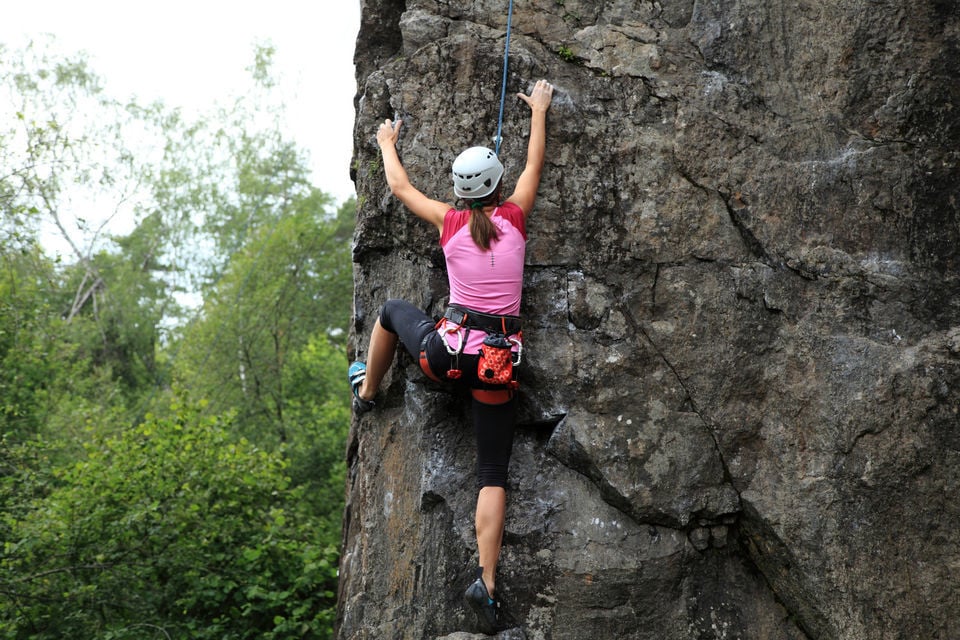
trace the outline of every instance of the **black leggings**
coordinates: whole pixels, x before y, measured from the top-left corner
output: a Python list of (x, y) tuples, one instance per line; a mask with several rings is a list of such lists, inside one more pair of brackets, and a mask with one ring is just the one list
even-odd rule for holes
[[(472, 415), (477, 444), (478, 481), (479, 487), (494, 486), (506, 488), (509, 461), (511, 456), (517, 403), (515, 395), (511, 393), (508, 401), (498, 404), (491, 404), (472, 399)], [(435, 321), (418, 308), (403, 300), (390, 299), (383, 306), (380, 313), (380, 323), (383, 328), (397, 335), (405, 348), (415, 360), (419, 360), (422, 345), (431, 371), (442, 380), (451, 366), (451, 358), (440, 335), (435, 329)], [(455, 383), (468, 389), (493, 388), (482, 384), (477, 376), (478, 354), (460, 354), (458, 366), (464, 374)]]

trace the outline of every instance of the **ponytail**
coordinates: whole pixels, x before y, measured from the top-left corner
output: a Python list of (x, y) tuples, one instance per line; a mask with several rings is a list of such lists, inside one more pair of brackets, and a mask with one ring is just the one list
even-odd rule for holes
[(470, 201), (470, 207), (471, 213), (469, 222), (469, 226), (472, 239), (479, 248), (485, 250), (489, 250), (491, 241), (499, 238), (499, 232), (497, 228), (487, 215), (483, 212), (483, 208), (492, 204), (499, 202), (500, 194), (500, 186), (498, 186), (491, 195), (485, 198)]

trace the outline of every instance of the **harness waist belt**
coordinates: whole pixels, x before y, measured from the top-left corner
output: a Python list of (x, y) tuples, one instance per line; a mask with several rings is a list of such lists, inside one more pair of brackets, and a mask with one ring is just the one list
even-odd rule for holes
[(444, 318), (460, 326), (482, 330), (489, 333), (502, 333), (508, 336), (518, 333), (521, 328), (521, 319), (517, 316), (488, 314), (469, 309), (459, 305), (449, 305), (445, 311)]

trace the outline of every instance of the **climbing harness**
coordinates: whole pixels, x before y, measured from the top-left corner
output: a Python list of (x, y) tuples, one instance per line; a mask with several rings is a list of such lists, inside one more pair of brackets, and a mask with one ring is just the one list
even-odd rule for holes
[[(448, 380), (458, 380), (462, 375), (462, 371), (459, 366), (459, 356), (463, 351), (470, 328), (464, 327), (462, 323), (446, 323), (446, 317), (437, 322), (435, 329), (440, 336), (445, 348), (451, 359), (451, 363), (445, 374)], [(421, 341), (419, 355), (419, 365), (424, 374), (432, 380), (438, 382), (443, 382), (433, 371), (429, 364), (429, 359), (427, 353), (428, 344), (431, 334), (428, 333)], [(455, 347), (451, 345), (448, 337), (451, 333), (457, 336), (457, 342)]]
[(512, 26), (513, 0), (510, 0), (509, 4), (508, 15), (503, 63), (502, 82), (497, 132), (495, 139), (495, 153), (499, 156), (500, 147), (502, 139), (502, 128), (508, 70), (509, 48)]
[(467, 308), (458, 304), (452, 304), (447, 307), (443, 318), (452, 322), (456, 325), (479, 329), (488, 332), (498, 332), (508, 335), (518, 334), (521, 329), (521, 322), (519, 316), (488, 314)]
[[(452, 381), (462, 377), (463, 372), (460, 368), (460, 358), (472, 329), (480, 330), (487, 334), (479, 354), (477, 374), (479, 380), (485, 384), (503, 386), (516, 389), (519, 385), (515, 378), (515, 367), (519, 365), (522, 359), (523, 344), (520, 318), (516, 316), (487, 314), (458, 305), (449, 305), (436, 328), (452, 361), (445, 376)], [(422, 370), (431, 380), (441, 381), (431, 369), (426, 355), (428, 335), (420, 345), (419, 363)], [(456, 342), (451, 344), (450, 334), (456, 335)]]

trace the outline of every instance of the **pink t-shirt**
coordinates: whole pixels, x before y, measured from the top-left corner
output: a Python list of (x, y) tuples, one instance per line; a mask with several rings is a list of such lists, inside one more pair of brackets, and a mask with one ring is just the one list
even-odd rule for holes
[[(485, 313), (500, 315), (519, 315), (522, 287), (526, 239), (525, 218), (521, 209), (513, 203), (504, 203), (491, 214), (490, 219), (499, 231), (499, 237), (491, 242), (489, 250), (480, 249), (473, 240), (469, 228), (470, 210), (452, 210), (446, 213), (440, 241), (446, 260), (450, 292), (449, 302)], [(471, 331), (464, 353), (477, 353), (484, 338), (483, 331)], [(456, 348), (458, 338), (447, 335), (449, 346)]]

